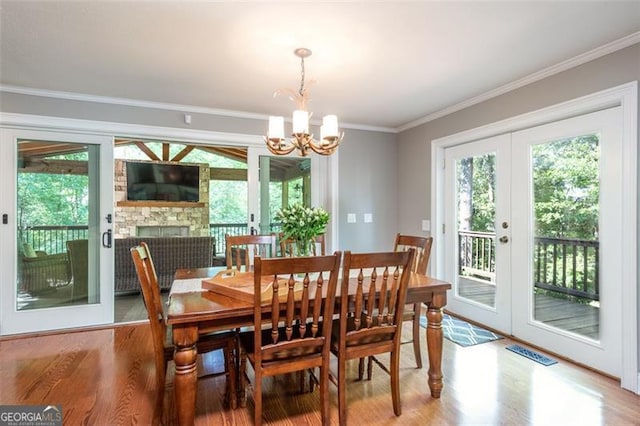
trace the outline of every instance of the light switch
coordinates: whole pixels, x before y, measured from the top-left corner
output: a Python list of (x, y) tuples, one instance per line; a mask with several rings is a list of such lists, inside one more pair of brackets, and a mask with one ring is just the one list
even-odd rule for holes
[(372, 223), (372, 214), (370, 213), (365, 213), (363, 217), (364, 224), (365, 223)]
[(347, 223), (356, 223), (356, 214), (354, 213), (349, 213), (347, 216)]
[(430, 220), (422, 220), (422, 231), (430, 231)]

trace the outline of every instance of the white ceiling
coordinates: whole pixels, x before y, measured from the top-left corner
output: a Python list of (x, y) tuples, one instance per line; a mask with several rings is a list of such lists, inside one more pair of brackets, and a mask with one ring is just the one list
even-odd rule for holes
[(600, 1), (550, 1), (326, 2), (218, 2), (164, 1), (141, 2), (89, 1), (0, 1), (0, 85), (14, 86), (264, 114), (289, 115), (294, 105), (285, 97), (272, 98), (275, 89), (288, 87), (297, 90), (300, 83), (300, 65), (292, 50), (303, 45), (314, 52), (306, 62), (306, 78), (318, 80), (311, 90), (310, 110), (317, 116), (336, 113), (343, 123), (389, 128), (397, 128), (489, 92), (629, 35), (637, 41), (640, 28), (640, 1), (624, 2)]

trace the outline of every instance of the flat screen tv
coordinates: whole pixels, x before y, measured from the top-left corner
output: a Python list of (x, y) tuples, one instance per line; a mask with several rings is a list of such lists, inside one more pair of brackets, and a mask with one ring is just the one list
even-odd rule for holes
[(126, 162), (127, 188), (127, 200), (134, 201), (166, 201), (177, 202), (181, 201), (194, 202), (199, 202), (199, 166), (193, 166), (144, 162)]

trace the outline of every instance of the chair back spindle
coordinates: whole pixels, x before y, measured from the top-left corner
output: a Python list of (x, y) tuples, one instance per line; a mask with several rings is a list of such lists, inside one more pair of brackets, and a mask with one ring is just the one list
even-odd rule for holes
[(263, 235), (246, 235), (234, 236), (225, 234), (226, 248), (226, 265), (228, 270), (234, 267), (239, 271), (243, 270), (247, 271), (252, 270), (255, 258), (259, 256), (263, 258), (270, 258), (276, 256), (276, 239), (275, 234)]

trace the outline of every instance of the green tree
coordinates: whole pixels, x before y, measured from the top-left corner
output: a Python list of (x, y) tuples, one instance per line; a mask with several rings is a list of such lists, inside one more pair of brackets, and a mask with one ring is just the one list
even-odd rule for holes
[(537, 145), (532, 148), (533, 168), (533, 183), (536, 229), (536, 236), (563, 238), (597, 239), (599, 212), (599, 159), (600, 153), (598, 135), (587, 135), (568, 139), (564, 139)]

